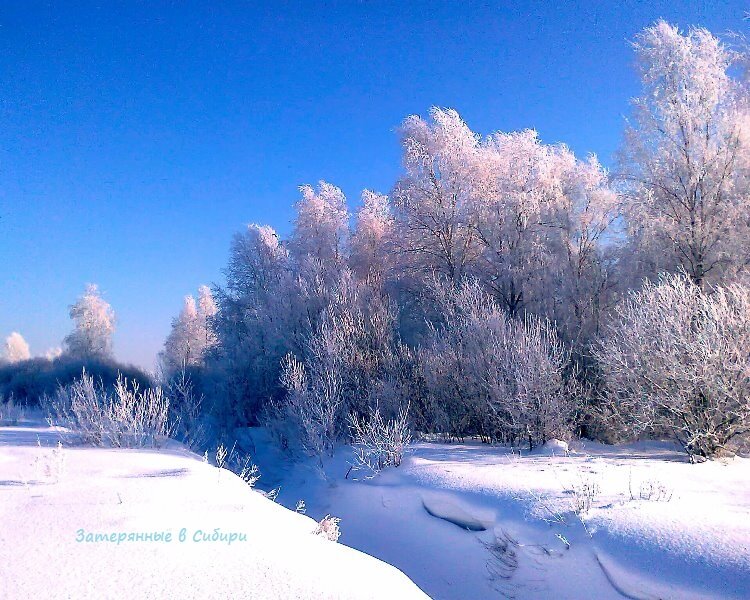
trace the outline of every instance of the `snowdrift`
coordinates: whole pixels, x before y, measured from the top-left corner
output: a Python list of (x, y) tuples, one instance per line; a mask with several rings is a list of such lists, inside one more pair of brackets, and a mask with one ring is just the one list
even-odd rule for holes
[(0, 597), (15, 599), (53, 597), (64, 598), (304, 598), (377, 598), (422, 599), (428, 597), (400, 571), (370, 556), (312, 534), (318, 523), (272, 502), (249, 487), (230, 471), (219, 470), (180, 448), (159, 450), (119, 450), (57, 445), (60, 432), (51, 428), (0, 427)]
[(370, 479), (359, 473), (346, 475), (351, 454), (344, 448), (324, 465), (325, 479), (313, 464), (286, 464), (267, 442), (265, 431), (254, 430), (256, 458), (264, 472), (264, 485), (281, 485), (280, 503), (290, 506), (304, 497), (310, 516), (337, 514), (346, 524), (341, 541), (398, 567), (433, 598), (446, 600), (511, 598), (600, 599), (750, 599), (750, 460), (741, 458), (692, 465), (673, 444), (656, 442), (615, 446), (576, 442), (568, 447), (555, 443), (529, 453), (476, 443), (454, 444), (418, 443), (399, 468), (391, 468)]

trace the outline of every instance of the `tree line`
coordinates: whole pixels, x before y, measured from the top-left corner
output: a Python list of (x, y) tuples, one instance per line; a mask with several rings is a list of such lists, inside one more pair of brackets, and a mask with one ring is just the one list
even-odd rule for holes
[[(225, 426), (266, 425), (291, 453), (322, 455), (370, 423), (388, 424), (407, 417), (413, 430), (456, 438), (470, 436), (532, 447), (551, 439), (582, 435), (608, 440), (671, 435), (692, 458), (710, 457), (727, 449), (750, 428), (750, 97), (746, 72), (748, 53), (697, 27), (684, 32), (661, 20), (641, 32), (633, 42), (642, 89), (633, 103), (615, 170), (607, 172), (593, 155), (581, 159), (563, 144), (544, 144), (535, 130), (481, 135), (471, 130), (455, 110), (433, 107), (427, 117), (408, 116), (399, 128), (403, 169), (388, 194), (365, 190), (354, 216), (341, 189), (325, 181), (301, 187), (291, 234), (283, 240), (270, 226), (251, 224), (232, 238), (225, 285), (199, 289), (198, 300), (188, 296), (160, 355), (164, 380), (188, 375), (209, 401), (211, 418)], [(73, 338), (66, 343), (71, 352), (92, 341)]]

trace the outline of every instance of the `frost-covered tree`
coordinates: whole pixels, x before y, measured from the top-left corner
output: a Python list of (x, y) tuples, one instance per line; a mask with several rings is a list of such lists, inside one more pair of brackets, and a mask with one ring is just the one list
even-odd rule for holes
[(506, 310), (513, 314), (530, 311), (570, 325), (569, 330), (578, 330), (595, 316), (594, 306), (602, 292), (602, 282), (605, 278), (603, 244), (606, 235), (618, 213), (618, 197), (608, 186), (608, 177), (594, 157), (580, 162), (566, 146), (541, 144), (536, 131), (526, 131), (515, 133), (497, 133), (489, 136), (484, 145), (484, 160), (488, 181), (485, 192), (476, 204), (478, 234), (483, 244), (483, 251), (474, 273)]
[(205, 285), (201, 285), (198, 289), (197, 314), (198, 320), (198, 327), (202, 345), (201, 352), (202, 356), (216, 344), (216, 337), (213, 321), (218, 311), (218, 308), (211, 289)]
[(64, 339), (65, 353), (77, 358), (110, 358), (112, 354), (112, 339), (115, 329), (115, 314), (112, 308), (102, 297), (97, 286), (89, 283), (84, 294), (69, 309), (70, 318), (74, 321), (74, 330)]
[(393, 220), (388, 197), (365, 189), (362, 195), (362, 206), (358, 212), (356, 227), (351, 237), (350, 246), (350, 265), (355, 275), (361, 279), (368, 279), (382, 281), (389, 261), (388, 253), (389, 249), (388, 240), (392, 234), (393, 226)]
[(291, 254), (298, 259), (311, 258), (323, 264), (338, 265), (342, 263), (345, 257), (345, 248), (348, 238), (348, 227), (349, 215), (344, 194), (338, 187), (324, 181), (319, 181), (317, 193), (311, 185), (305, 185), (300, 188), (302, 197), (297, 203), (293, 230), (288, 243)]
[(482, 243), (482, 252), (476, 268), (472, 274), (483, 282), (506, 310), (513, 314), (519, 314), (533, 304), (535, 292), (540, 292), (546, 274), (553, 266), (556, 248), (552, 245), (557, 233), (551, 228), (555, 223), (555, 213), (562, 200), (561, 177), (569, 155), (561, 156), (560, 149), (542, 144), (534, 130), (493, 134), (487, 140), (483, 161), (486, 166), (486, 190), (481, 202), (476, 203), (476, 231)]
[(198, 314), (195, 299), (191, 294), (184, 297), (183, 307), (178, 316), (172, 322), (172, 328), (165, 342), (164, 350), (161, 355), (163, 365), (167, 373), (172, 373), (182, 368), (199, 365), (202, 358), (201, 347), (203, 343), (200, 332)]
[(191, 295), (185, 296), (183, 307), (179, 315), (172, 321), (172, 328), (165, 342), (165, 349), (160, 355), (165, 374), (170, 375), (182, 369), (204, 365), (207, 353), (216, 345), (216, 337), (214, 329), (214, 319), (218, 310), (211, 291), (206, 285), (199, 287), (198, 301)]
[(432, 109), (432, 123), (411, 116), (404, 124), (404, 161), (406, 172), (394, 189), (395, 221), (390, 246), (396, 251), (398, 276), (416, 278), (423, 289), (436, 273), (455, 286), (466, 276), (476, 278), (508, 312), (516, 316), (531, 312), (557, 321), (564, 329), (565, 337), (573, 341), (585, 340), (596, 328), (601, 308), (607, 301), (609, 263), (606, 239), (619, 213), (619, 198), (609, 186), (608, 176), (593, 156), (586, 161), (578, 160), (566, 146), (543, 144), (534, 130), (511, 133), (495, 133), (484, 139), (473, 133), (453, 110)]
[(407, 276), (423, 279), (439, 273), (451, 282), (459, 282), (481, 255), (482, 246), (476, 232), (474, 202), (482, 187), (482, 153), (480, 140), (461, 119), (456, 111), (431, 108), (431, 123), (417, 116), (408, 116), (401, 128), (404, 173), (392, 191), (395, 216), (394, 238), (399, 242), (395, 248), (398, 268)]
[(288, 252), (282, 245), (277, 233), (272, 227), (250, 224), (244, 231), (235, 235), (231, 243), (229, 264), (226, 270), (228, 292), (235, 297), (255, 298), (264, 293), (274, 288), (278, 283), (287, 266)]
[(634, 100), (634, 118), (626, 133), (622, 167), (625, 178), (632, 183), (627, 218), (642, 271), (648, 276), (662, 270), (675, 272), (681, 268), (699, 285), (729, 277), (747, 267), (750, 248), (750, 197), (747, 193), (747, 170), (750, 163), (750, 123), (747, 91), (729, 74), (734, 55), (706, 29), (693, 28), (685, 34), (662, 20), (638, 34), (634, 45), (639, 62), (643, 94)]
[(5, 339), (5, 360), (11, 364), (30, 359), (30, 352), (28, 344), (19, 332), (13, 332)]
[(540, 296), (547, 298), (546, 307), (541, 312), (556, 322), (561, 333), (577, 352), (598, 333), (602, 317), (616, 301), (617, 278), (616, 261), (621, 242), (619, 222), (622, 198), (609, 184), (609, 176), (593, 155), (586, 161), (575, 160), (571, 152), (562, 179), (562, 195), (555, 211), (553, 228), (559, 235), (553, 244), (555, 256), (551, 276), (547, 275), (545, 288), (551, 292)]
[(243, 422), (256, 422), (266, 404), (280, 394), (280, 364), (283, 357), (298, 346), (298, 341), (307, 331), (300, 306), (298, 282), (292, 271), (289, 253), (271, 227), (252, 224), (235, 236), (231, 245), (229, 264), (226, 273), (227, 287), (218, 290), (217, 299), (218, 311), (213, 320), (217, 343), (211, 358), (211, 365), (221, 374), (221, 402), (226, 418)]
[(644, 433), (674, 436), (691, 457), (711, 457), (719, 452), (735, 437), (750, 431), (750, 288), (739, 284), (702, 290), (689, 275), (665, 275), (656, 283), (646, 282), (642, 290), (631, 293), (618, 309), (595, 351), (605, 382), (605, 396), (609, 410), (608, 421), (616, 431), (638, 436)]

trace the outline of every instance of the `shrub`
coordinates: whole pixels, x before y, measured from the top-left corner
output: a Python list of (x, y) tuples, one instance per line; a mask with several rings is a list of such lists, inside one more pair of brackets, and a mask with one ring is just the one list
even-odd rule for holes
[(6, 401), (0, 394), (0, 425), (16, 425), (24, 416), (24, 407), (17, 404), (12, 394)]
[(632, 292), (619, 308), (594, 352), (602, 370), (605, 382), (603, 400), (617, 431), (628, 436), (670, 434), (680, 443), (691, 459), (712, 457), (721, 451), (731, 439), (750, 431), (750, 288), (739, 284), (704, 291), (683, 275), (664, 275), (655, 283), (647, 282), (640, 291)]
[(305, 454), (321, 457), (325, 454), (332, 454), (336, 442), (339, 436), (340, 413), (343, 403), (341, 388), (340, 370), (333, 368), (327, 368), (322, 361), (313, 362), (313, 367), (319, 367), (309, 375), (305, 365), (289, 354), (283, 361), (281, 381), (287, 393), (284, 399), (278, 406), (276, 413), (278, 426), (285, 422), (290, 428), (276, 429), (277, 435), (288, 436), (283, 445), (290, 447), (298, 445)]
[(68, 386), (60, 386), (54, 397), (44, 400), (52, 422), (68, 427), (77, 432), (85, 443), (100, 446), (133, 447), (158, 446), (172, 432), (169, 420), (169, 401), (160, 388), (148, 388), (142, 391), (136, 382), (130, 382), (121, 375), (116, 382), (113, 393), (106, 389), (102, 382), (95, 383), (94, 378), (84, 370), (81, 377)]
[(204, 401), (203, 395), (197, 391), (192, 378), (198, 373), (195, 369), (190, 370), (183, 368), (172, 375), (164, 386), (163, 390), (169, 401), (169, 412), (172, 425), (172, 435), (192, 450), (199, 451), (206, 447), (208, 438), (206, 419), (202, 409)]
[(350, 414), (350, 425), (352, 440), (354, 447), (354, 468), (367, 468), (373, 473), (377, 473), (390, 466), (400, 467), (405, 450), (411, 442), (411, 433), (408, 421), (408, 406), (401, 409), (395, 418), (387, 420), (383, 418), (380, 408), (376, 406), (370, 412), (367, 418), (361, 418), (354, 414)]
[(567, 373), (571, 365), (569, 352), (558, 338), (553, 325), (548, 321), (529, 315), (522, 319), (514, 318), (504, 311), (474, 282), (466, 282), (456, 288), (437, 284), (433, 288), (442, 315), (441, 320), (433, 326), (419, 353), (426, 390), (433, 406), (442, 412), (452, 435), (459, 437), (478, 434), (508, 442), (527, 442), (531, 448), (553, 438), (568, 437), (579, 396), (576, 383)]
[(329, 515), (326, 515), (318, 524), (314, 531), (314, 535), (318, 535), (330, 541), (337, 542), (340, 536), (340, 531), (339, 527), (340, 519)]

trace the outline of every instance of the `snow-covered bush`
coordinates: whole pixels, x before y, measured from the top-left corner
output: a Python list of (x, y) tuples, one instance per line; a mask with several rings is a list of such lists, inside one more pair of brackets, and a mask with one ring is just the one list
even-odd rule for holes
[(594, 478), (580, 476), (578, 481), (574, 484), (570, 490), (573, 510), (578, 516), (587, 514), (593, 506), (596, 499), (599, 495), (601, 490), (598, 481)]
[(142, 391), (136, 382), (131, 382), (123, 377), (118, 378), (113, 391), (107, 390), (101, 383), (96, 384), (92, 376), (84, 371), (79, 379), (67, 386), (59, 388), (55, 396), (45, 402), (50, 413), (50, 421), (69, 427), (81, 436), (82, 441), (89, 444), (122, 447), (134, 447), (157, 446), (172, 432), (169, 420), (169, 401), (160, 388), (147, 388)]
[(18, 405), (15, 401), (13, 394), (6, 401), (1, 394), (0, 396), (0, 424), (5, 425), (15, 425), (23, 416), (24, 412), (23, 407)]
[(339, 524), (341, 520), (340, 518), (329, 516), (331, 515), (326, 515), (318, 524), (313, 534), (323, 537), (328, 540), (333, 542), (337, 542), (340, 536)]
[(219, 471), (226, 469), (236, 474), (243, 481), (253, 488), (261, 476), (258, 466), (254, 463), (250, 454), (241, 451), (237, 449), (237, 445), (235, 442), (229, 450), (223, 443), (218, 445), (215, 452), (215, 464)]
[(375, 406), (366, 417), (360, 417), (353, 413), (350, 417), (350, 426), (352, 441), (354, 448), (354, 468), (364, 468), (376, 473), (390, 466), (400, 466), (404, 454), (411, 441), (411, 432), (408, 417), (408, 406), (402, 408), (394, 418), (388, 419), (384, 418), (379, 406)]
[(665, 275), (656, 283), (645, 282), (642, 290), (631, 293), (618, 309), (595, 351), (605, 382), (604, 399), (610, 412), (610, 422), (623, 434), (637, 436), (645, 433), (655, 435), (670, 434), (676, 438), (692, 459), (716, 456), (733, 438), (750, 430), (750, 287), (736, 284), (703, 291), (686, 275)]
[(287, 435), (284, 445), (291, 447), (298, 445), (305, 454), (321, 457), (326, 454), (332, 454), (336, 442), (340, 436), (341, 414), (343, 410), (341, 371), (334, 365), (323, 363), (325, 357), (318, 355), (319, 362), (313, 362), (313, 372), (309, 374), (305, 365), (292, 355), (287, 355), (283, 362), (281, 381), (287, 393), (283, 400), (276, 407), (275, 416), (283, 424), (290, 425), (289, 429), (275, 431), (276, 435)]
[(317, 318), (319, 324), (306, 336), (300, 352), (288, 354), (283, 360), (280, 380), (285, 393), (268, 411), (266, 423), (284, 445), (292, 449), (296, 447), (307, 455), (320, 456), (331, 453), (336, 442), (348, 436), (348, 415), (353, 412), (358, 418), (367, 414), (375, 391), (381, 389), (396, 358), (395, 313), (389, 302), (365, 283), (356, 281), (348, 270), (344, 270), (328, 296), (324, 310)]
[(577, 404), (577, 384), (565, 375), (570, 366), (569, 353), (557, 337), (555, 329), (548, 321), (531, 316), (520, 319), (511, 317), (475, 282), (464, 282), (459, 287), (444, 286), (438, 281), (432, 287), (441, 315), (441, 321), (433, 326), (420, 352), (420, 356), (427, 392), (433, 399), (433, 405), (444, 412), (451, 434), (458, 436), (477, 434), (515, 443), (525, 442), (532, 448), (550, 439), (567, 437), (570, 433), (572, 420)]
[[(55, 483), (58, 483), (65, 472), (66, 460), (66, 456), (62, 444), (59, 440), (55, 447), (49, 452), (38, 453), (35, 459), (35, 466), (39, 479), (45, 479)], [(38, 441), (38, 446), (41, 451), (41, 445)]]

